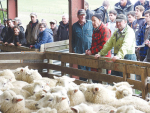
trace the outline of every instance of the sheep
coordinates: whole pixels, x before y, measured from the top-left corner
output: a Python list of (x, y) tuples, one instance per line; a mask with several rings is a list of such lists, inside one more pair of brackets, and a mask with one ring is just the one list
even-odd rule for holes
[(42, 82), (35, 82), (31, 84), (24, 86), (22, 89), (26, 90), (32, 95), (41, 90), (46, 89), (44, 90), (49, 90), (50, 88), (46, 83), (41, 81)]
[(7, 89), (12, 88), (14, 87), (10, 81), (4, 78), (1, 78), (0, 76), (0, 88), (2, 91)]
[(128, 106), (122, 106), (116, 109), (118, 110), (114, 113), (145, 113), (141, 111), (135, 109), (134, 106), (130, 105), (126, 105)]
[(114, 92), (110, 90), (105, 88), (103, 85), (99, 84), (90, 84), (92, 85), (88, 86), (86, 91), (85, 92), (85, 97), (88, 102), (96, 103), (101, 104), (106, 104), (112, 101), (116, 100), (115, 95), (115, 93)]
[(124, 98), (126, 96), (132, 96), (133, 92), (132, 93), (132, 88), (130, 88), (124, 85), (123, 85), (119, 87), (116, 87), (116, 93), (115, 91), (116, 95), (116, 98), (119, 99)]
[(81, 90), (84, 94), (85, 92), (87, 89), (87, 87), (91, 85), (92, 84), (83, 83), (79, 85), (80, 92)]
[(21, 67), (17, 68), (18, 69), (13, 70), (13, 72), (15, 76), (16, 80), (22, 80), (22, 75), (25, 75), (28, 70), (29, 70), (27, 65), (25, 68)]
[(131, 88), (135, 85), (131, 85), (127, 82), (121, 82), (117, 83), (113, 82), (114, 86), (113, 85), (113, 90), (116, 90), (116, 88), (121, 86), (124, 85), (128, 87), (129, 88)]
[(79, 87), (72, 81), (75, 81), (75, 78), (71, 78), (67, 76), (58, 77), (54, 76), (54, 79), (57, 80), (56, 86), (57, 85), (58, 86), (62, 86), (66, 88), (68, 90), (69, 87)]
[(45, 108), (42, 108), (40, 109), (36, 112), (31, 112), (34, 113), (57, 113), (57, 110), (56, 109), (52, 109), (49, 107)]
[(11, 82), (12, 82), (16, 81), (14, 73), (10, 70), (9, 69), (5, 69), (7, 70), (3, 70), (0, 74), (1, 79), (2, 77), (10, 81)]
[(67, 92), (67, 94), (69, 98), (70, 102), (70, 106), (74, 106), (82, 103), (86, 101), (85, 98), (84, 94), (77, 88), (69, 88)]
[(35, 104), (36, 108), (39, 109), (43, 107), (46, 108), (44, 107), (49, 107), (53, 109), (53, 108), (57, 109), (57, 112), (60, 113), (66, 113), (66, 110), (70, 110), (68, 102), (66, 99), (66, 97), (61, 95), (62, 94), (56, 93), (52, 93), (54, 94), (47, 93), (42, 99), (37, 102), (37, 104)]
[(37, 81), (43, 81), (44, 82), (51, 88), (56, 86), (57, 80), (52, 79), (45, 77), (40, 78), (42, 79), (34, 80), (34, 82)]
[(16, 95), (13, 91), (9, 90), (10, 91), (4, 91), (4, 92), (1, 96), (0, 94), (1, 101), (0, 106), (1, 104), (1, 111), (4, 113), (31, 113), (31, 110), (30, 110), (26, 108), (25, 109), (25, 105), (24, 98), (22, 96), (18, 95)]
[(22, 89), (24, 86), (29, 85), (27, 82), (23, 81), (18, 81), (18, 80), (14, 82), (12, 82), (12, 84), (13, 86), (19, 88), (17, 89)]
[(22, 75), (22, 80), (28, 82), (29, 83), (33, 83), (34, 80), (42, 79), (42, 77), (38, 71), (39, 70), (35, 70), (31, 69), (32, 70), (28, 70), (25, 72), (26, 73)]

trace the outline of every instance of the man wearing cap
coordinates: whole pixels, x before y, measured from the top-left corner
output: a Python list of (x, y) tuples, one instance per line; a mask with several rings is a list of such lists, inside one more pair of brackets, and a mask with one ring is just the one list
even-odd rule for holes
[[(118, 29), (114, 32), (112, 36), (106, 43), (103, 47), (103, 48), (99, 53), (95, 55), (95, 58), (97, 58), (101, 56), (105, 56), (106, 55), (108, 51), (112, 49), (113, 46), (114, 48), (114, 57), (112, 57), (112, 61), (114, 62), (118, 59), (119, 59), (136, 60), (135, 49), (135, 34), (133, 30), (130, 26), (127, 25), (127, 20), (125, 15), (123, 14), (119, 14), (118, 16), (117, 14), (116, 21), (116, 26)], [(121, 76), (122, 76), (124, 75), (120, 72), (114, 71), (112, 71), (112, 75)]]
[(25, 35), (27, 42), (27, 46), (34, 45), (36, 43), (38, 34), (39, 34), (39, 21), (38, 21), (36, 13), (32, 13), (30, 14), (31, 20), (27, 26), (26, 29)]
[(54, 42), (59, 41), (57, 35), (57, 31), (58, 29), (56, 20), (51, 20), (50, 23), (51, 31), (52, 29), (53, 33)]
[[(72, 47), (75, 53), (81, 54), (85, 53), (86, 50), (90, 49), (92, 40), (92, 36), (93, 30), (92, 22), (89, 20), (84, 19), (86, 18), (86, 13), (84, 9), (80, 9), (77, 14), (78, 20), (77, 22), (73, 24), (72, 31)], [(90, 71), (90, 68), (83, 66), (78, 66), (79, 69), (88, 70)], [(79, 78), (82, 80), (86, 80), (87, 79)]]
[(68, 14), (63, 14), (62, 17), (62, 22), (61, 20), (60, 24), (58, 28), (57, 35), (59, 41), (65, 40), (69, 39), (69, 19)]

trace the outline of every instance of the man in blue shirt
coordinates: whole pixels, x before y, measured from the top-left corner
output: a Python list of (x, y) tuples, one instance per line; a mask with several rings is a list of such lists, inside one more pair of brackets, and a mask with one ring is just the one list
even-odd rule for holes
[[(73, 24), (72, 31), (72, 47), (74, 52), (80, 54), (81, 54), (85, 53), (85, 49), (86, 50), (90, 49), (92, 40), (92, 36), (93, 30), (92, 21), (84, 19), (86, 18), (86, 13), (84, 9), (80, 9), (77, 14), (78, 20), (77, 22)], [(89, 67), (81, 66), (79, 64), (78, 69), (81, 69), (90, 71), (90, 68)], [(86, 80), (87, 79), (79, 78), (82, 80)]]

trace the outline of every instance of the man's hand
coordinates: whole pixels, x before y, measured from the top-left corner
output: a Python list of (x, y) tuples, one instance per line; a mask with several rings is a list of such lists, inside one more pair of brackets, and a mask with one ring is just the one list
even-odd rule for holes
[(8, 44), (11, 45), (15, 45), (12, 43)]
[(8, 45), (8, 42), (5, 42), (5, 46)]
[(30, 45), (29, 49), (30, 48), (31, 49), (36, 47), (34, 45)]
[(95, 59), (99, 59), (97, 58), (102, 57), (98, 54), (96, 54), (95, 57)]
[(85, 53), (87, 55), (92, 55), (91, 51), (90, 50), (86, 50)]
[(113, 63), (114, 62), (118, 59), (121, 59), (119, 57), (115, 56), (112, 58)]
[(150, 41), (148, 40), (146, 40), (145, 43), (149, 48), (150, 46)]
[(140, 47), (139, 47), (135, 50), (140, 50)]

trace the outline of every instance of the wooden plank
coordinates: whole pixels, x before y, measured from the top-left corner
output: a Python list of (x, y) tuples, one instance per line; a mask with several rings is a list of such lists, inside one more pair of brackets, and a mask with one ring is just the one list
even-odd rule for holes
[(44, 53), (19, 53), (21, 52), (17, 53), (14, 53), (10, 52), (12, 53), (5, 52), (1, 52), (0, 55), (0, 60), (19, 60), (32, 59), (44, 59), (45, 57)]
[(147, 71), (149, 78), (150, 76), (150, 67), (147, 67)]
[[(133, 74), (142, 75), (142, 72), (144, 71), (142, 71), (144, 67), (142, 67), (134, 65), (126, 65), (127, 73)], [(138, 70), (138, 71), (137, 72), (137, 70)]]
[(127, 81), (130, 85), (134, 85), (133, 89), (134, 88), (135, 89), (142, 90), (142, 85), (141, 81), (138, 81), (127, 78)]
[(98, 66), (98, 60), (94, 59), (86, 58), (88, 59), (79, 57), (74, 57), (67, 55), (66, 56), (65, 54), (61, 56), (61, 61), (68, 63), (70, 63), (80, 65), (89, 67), (93, 68), (97, 68)]
[(62, 67), (58, 65), (48, 64), (47, 68), (48, 67), (50, 69), (51, 69), (64, 72), (64, 73), (73, 75), (81, 77), (95, 80), (108, 82), (111, 83), (116, 82), (123, 81), (123, 78), (115, 76), (104, 74), (103, 74), (96, 72), (92, 71), (88, 71), (77, 69), (66, 67)]
[(46, 59), (49, 59), (61, 61), (61, 54), (63, 53), (55, 52), (50, 52), (46, 51), (46, 55), (45, 53), (46, 57)]
[(15, 69), (19, 67), (22, 67), (29, 66), (30, 69), (39, 69), (37, 70), (46, 69), (44, 68), (48, 65), (44, 63), (0, 63), (0, 69)]
[(62, 40), (64, 41), (60, 41), (48, 43), (45, 44), (45, 49), (49, 48), (50, 47), (54, 47), (54, 48), (58, 46), (67, 45), (69, 45), (69, 40)]
[(57, 51), (67, 49), (69, 48), (69, 45), (58, 45), (60, 46), (50, 47), (45, 48), (46, 51)]
[(148, 91), (150, 94), (150, 83), (148, 83)]
[(117, 71), (123, 72), (123, 67), (124, 69), (125, 64), (117, 63), (104, 61), (99, 60), (99, 68), (107, 69)]
[(128, 76), (126, 70), (126, 65), (123, 65), (123, 80), (126, 81), (127, 81)]
[(144, 68), (140, 71), (142, 72), (141, 76), (142, 86), (142, 98), (145, 99), (146, 99), (146, 96), (148, 92), (147, 91), (148, 88), (147, 83), (147, 77), (148, 73), (147, 75), (147, 70), (148, 69)]

